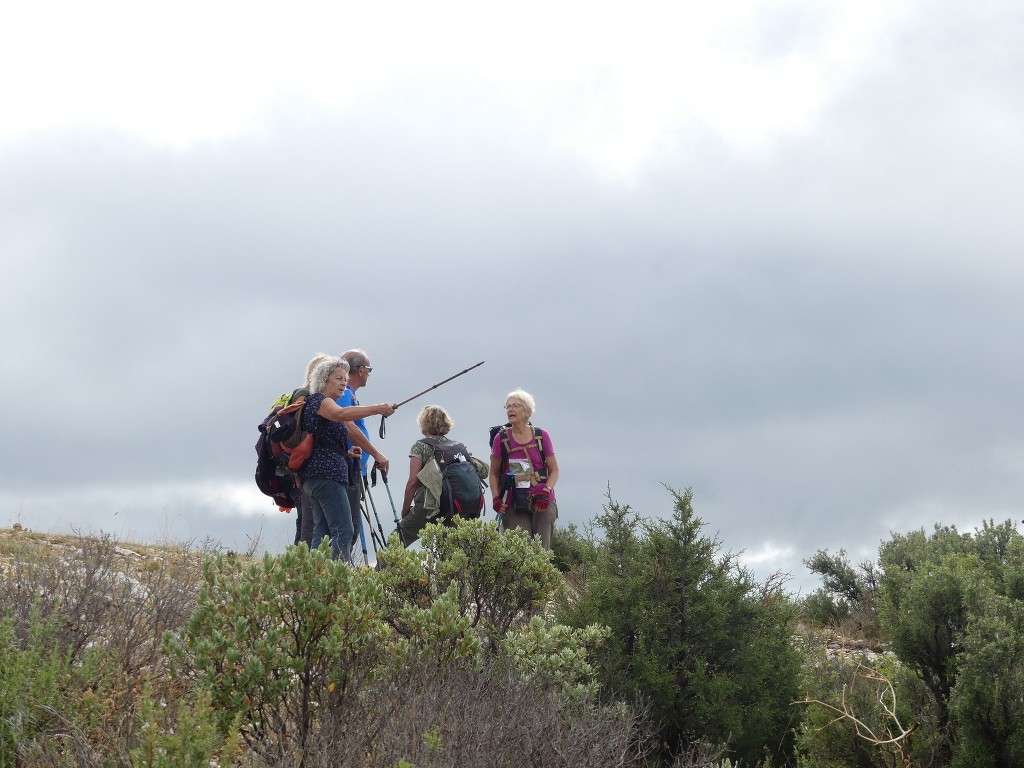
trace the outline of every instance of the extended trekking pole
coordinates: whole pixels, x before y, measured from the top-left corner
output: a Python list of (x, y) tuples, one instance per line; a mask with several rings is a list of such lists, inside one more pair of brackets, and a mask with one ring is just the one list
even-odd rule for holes
[[(418, 393), (398, 403), (392, 405), (396, 410), (401, 406), (411, 401), (476, 368), (484, 364), (485, 360), (478, 363), (442, 381), (437, 383)], [(385, 424), (386, 417), (382, 416), (379, 429), (379, 437), (384, 440), (386, 431)]]
[[(387, 539), (385, 535), (376, 507), (369, 489), (369, 482), (364, 474), (363, 480), (367, 498), (369, 501), (379, 530), (381, 545), (382, 549), (386, 545)], [(371, 533), (374, 537), (377, 535), (371, 527)]]
[(369, 530), (371, 535), (370, 543), (374, 551), (375, 557), (379, 549), (377, 535), (374, 531), (370, 518), (369, 504), (365, 496), (360, 500), (361, 513), (362, 511), (361, 526), (365, 519), (366, 528), (363, 530)]
[[(368, 565), (368, 553), (366, 545), (365, 533), (363, 529), (361, 516), (357, 509), (356, 516), (359, 538), (363, 555), (364, 565)], [(358, 457), (353, 457), (348, 460), (349, 466), (350, 480), (355, 472), (357, 477), (361, 470), (361, 459)], [(355, 559), (354, 554), (355, 536), (354, 532), (352, 545), (353, 553), (353, 562)]]
[(368, 553), (365, 534), (362, 524), (362, 518), (360, 514), (359, 537), (364, 561), (364, 565), (369, 566), (368, 557)]
[[(387, 470), (381, 467), (381, 477), (384, 481), (384, 486), (387, 491), (387, 499), (391, 504), (391, 514), (394, 515), (394, 526), (398, 533), (398, 539), (400, 539), (402, 547), (406, 546), (406, 537), (402, 536), (401, 531), (401, 523), (398, 519), (398, 510), (394, 508), (394, 498), (391, 494), (391, 486), (387, 484)], [(374, 461), (374, 467), (370, 472), (373, 476), (375, 486), (377, 483), (377, 463)]]

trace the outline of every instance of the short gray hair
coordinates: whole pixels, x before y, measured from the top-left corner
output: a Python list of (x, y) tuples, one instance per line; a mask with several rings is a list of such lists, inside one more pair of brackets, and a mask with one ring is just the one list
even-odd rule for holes
[(348, 363), (350, 372), (355, 370), (362, 366), (368, 366), (370, 361), (368, 356), (364, 350), (358, 349), (354, 349), (344, 353), (343, 356)]
[(535, 402), (533, 396), (521, 388), (517, 388), (508, 394), (505, 399), (506, 406), (510, 400), (520, 403), (525, 406), (527, 413), (527, 418), (532, 417), (535, 411)]
[(334, 372), (340, 368), (348, 373), (350, 369), (348, 361), (341, 357), (327, 356), (314, 366), (309, 378), (309, 388), (312, 393), (322, 393), (326, 386), (329, 379)]

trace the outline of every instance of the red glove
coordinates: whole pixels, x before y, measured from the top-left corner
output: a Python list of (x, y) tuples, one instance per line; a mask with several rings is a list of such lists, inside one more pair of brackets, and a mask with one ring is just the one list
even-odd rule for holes
[(544, 487), (540, 487), (536, 490), (531, 490), (531, 502), (532, 506), (535, 511), (543, 512), (548, 510), (551, 500), (549, 492)]
[(507, 508), (507, 504), (499, 497), (494, 497), (492, 501), (492, 507), (495, 513), (500, 514)]

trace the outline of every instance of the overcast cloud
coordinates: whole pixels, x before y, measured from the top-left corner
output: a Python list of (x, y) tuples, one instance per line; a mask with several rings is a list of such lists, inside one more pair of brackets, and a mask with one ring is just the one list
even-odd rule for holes
[[(38, 3), (0, 12), (0, 220), (3, 440), (0, 526), (101, 531), (132, 539), (219, 540), (226, 546), (282, 549), (294, 527), (253, 485), (256, 427), (275, 396), (298, 385), (311, 354), (364, 347), (376, 368), (362, 402), (399, 401), (483, 359), (485, 365), (398, 411), (379, 446), (394, 461), (391, 490), (400, 497), (419, 406), (435, 401), (453, 413), (456, 436), (481, 455), (508, 390), (521, 385), (537, 398), (536, 422), (550, 430), (561, 465), (560, 524), (592, 521), (608, 493), (649, 517), (670, 513), (670, 488), (693, 488), (697, 514), (761, 577), (783, 569), (804, 592), (817, 584), (800, 562), (821, 547), (871, 559), (890, 532), (1024, 517), (1018, 500), (1024, 454), (1021, 341), (1024, 234), (1018, 211), (1024, 190), (1024, 10), (1012, 2), (747, 2), (691, 11), (667, 4), (524, 3), (500, 12), (476, 4), (224, 4)], [(379, 487), (374, 495), (387, 531), (392, 510)]]

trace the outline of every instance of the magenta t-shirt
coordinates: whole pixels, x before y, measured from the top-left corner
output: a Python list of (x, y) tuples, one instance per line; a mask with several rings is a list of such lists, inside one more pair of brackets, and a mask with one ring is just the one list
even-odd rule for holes
[[(546, 471), (541, 454), (537, 447), (535, 438), (524, 444), (519, 444), (516, 440), (509, 429), (508, 434), (510, 448), (509, 455), (509, 462), (513, 463), (517, 460), (524, 461), (528, 459), (533, 469), (537, 471)], [(536, 428), (540, 434), (545, 456), (555, 455), (550, 437), (544, 429)], [(502, 433), (498, 432), (495, 436), (491, 449), (491, 455), (500, 459), (502, 455)], [(550, 495), (554, 500), (554, 490)]]

